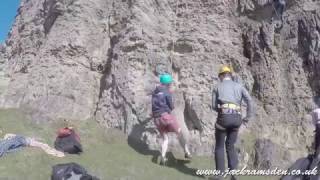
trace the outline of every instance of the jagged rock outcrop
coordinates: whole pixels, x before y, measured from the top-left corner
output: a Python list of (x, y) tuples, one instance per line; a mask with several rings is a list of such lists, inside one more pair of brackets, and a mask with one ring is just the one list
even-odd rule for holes
[[(1, 96), (1, 107), (17, 107), (27, 110), (35, 120), (52, 120), (60, 118), (85, 119), (93, 117), (107, 128), (118, 128), (135, 139), (147, 143), (150, 148), (155, 148), (155, 140), (156, 134), (150, 113), (150, 95), (157, 82), (157, 75), (163, 71), (174, 74), (176, 88), (183, 105), (178, 107), (178, 111), (183, 113), (193, 143), (192, 150), (198, 154), (211, 154), (214, 141), (214, 126), (216, 114), (211, 109), (211, 91), (218, 81), (216, 76), (218, 68), (223, 64), (230, 64), (254, 97), (257, 108), (257, 115), (247, 128), (241, 130), (241, 145), (248, 147), (239, 149), (246, 164), (258, 165), (267, 160), (271, 167), (284, 166), (306, 152), (311, 143), (312, 125), (305, 117), (312, 107), (312, 96), (319, 94), (320, 21), (320, 1), (304, 0), (289, 1), (285, 12), (283, 28), (279, 30), (270, 22), (273, 10), (271, 2), (267, 0), (227, 0), (223, 1), (155, 0), (125, 0), (121, 1), (107, 0), (22, 0), (15, 23), (4, 46), (5, 74), (10, 80)], [(258, 152), (270, 143), (275, 150), (271, 157), (260, 157), (255, 159), (249, 155), (255, 147)], [(267, 145), (255, 146), (257, 139), (266, 139)]]

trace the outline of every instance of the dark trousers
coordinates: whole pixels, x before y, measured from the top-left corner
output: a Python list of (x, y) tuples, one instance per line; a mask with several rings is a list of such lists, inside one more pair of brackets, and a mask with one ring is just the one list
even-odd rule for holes
[(278, 1), (280, 0), (276, 1), (275, 0), (275, 5), (274, 5), (277, 15), (278, 17), (279, 15), (279, 19), (280, 17), (282, 21), (282, 18), (285, 6), (285, 2), (283, 1)]
[(316, 155), (319, 155), (320, 153), (320, 146), (319, 148), (320, 144), (320, 124), (316, 124), (315, 139), (315, 149)]
[[(314, 146), (315, 144), (315, 153), (313, 157), (310, 165), (309, 165), (308, 169), (312, 169), (318, 166), (318, 165), (320, 161), (320, 156), (319, 158), (320, 150), (320, 124), (316, 124), (315, 139)], [(311, 179), (313, 179), (312, 177)]]
[(218, 124), (224, 128), (216, 128), (215, 136), (216, 140), (215, 153), (215, 157), (216, 169), (222, 171), (226, 170), (225, 169), (225, 157), (224, 155), (225, 147), (226, 145), (226, 150), (228, 162), (228, 168), (232, 169), (236, 169), (238, 164), (238, 154), (235, 148), (235, 144), (237, 139), (238, 134), (238, 130), (241, 124), (241, 115), (239, 114), (220, 114), (218, 115), (217, 124)]

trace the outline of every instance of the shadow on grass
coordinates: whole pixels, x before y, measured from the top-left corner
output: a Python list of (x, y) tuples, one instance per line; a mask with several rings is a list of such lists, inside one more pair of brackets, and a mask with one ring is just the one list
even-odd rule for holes
[[(138, 124), (133, 127), (133, 128), (131, 132), (128, 137), (128, 145), (132, 148), (137, 152), (143, 155), (150, 156), (152, 156), (151, 161), (156, 164), (160, 164), (158, 163), (158, 159), (160, 159), (160, 152), (155, 150), (150, 150), (147, 145), (142, 141), (141, 140), (136, 138), (137, 137), (142, 137), (142, 133), (147, 131), (151, 132), (155, 132), (155, 128), (146, 128), (142, 125)], [(165, 166), (169, 168), (172, 168), (184, 174), (192, 176), (195, 176), (199, 178), (205, 178), (197, 175), (196, 174), (197, 169), (193, 168), (189, 168), (189, 167), (185, 165), (192, 162), (190, 160), (178, 159), (175, 158), (172, 152), (168, 152), (167, 155), (168, 160)]]

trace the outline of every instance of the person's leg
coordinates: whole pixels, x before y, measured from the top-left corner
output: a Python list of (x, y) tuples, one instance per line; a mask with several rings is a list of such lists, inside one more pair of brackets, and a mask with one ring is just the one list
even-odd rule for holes
[(274, 5), (275, 9), (276, 13), (275, 11), (277, 17), (279, 18), (280, 16), (280, 10), (281, 8), (279, 3), (277, 3)]
[(281, 5), (280, 5), (279, 1), (273, 1), (273, 5), (272, 3), (273, 9), (273, 14), (271, 20), (272, 23), (275, 19), (277, 22), (277, 18), (279, 20), (281, 19), (280, 8)]
[(168, 147), (169, 139), (168, 135), (165, 133), (162, 135), (163, 140), (161, 146), (161, 164), (164, 164), (165, 163), (167, 159), (166, 160), (166, 155)]
[(238, 162), (238, 155), (235, 148), (235, 144), (237, 139), (238, 133), (238, 129), (229, 129), (231, 130), (227, 130), (226, 147), (227, 156), (228, 160), (228, 168), (230, 168), (232, 170), (237, 168)]
[(317, 167), (318, 163), (319, 165), (320, 159), (319, 154), (320, 149), (319, 144), (320, 146), (320, 124), (316, 124), (316, 128), (314, 140), (315, 142), (314, 141), (315, 151), (313, 157), (311, 161), (311, 163), (308, 167), (309, 169), (313, 169), (313, 168)]
[(183, 131), (181, 127), (179, 125), (177, 121), (175, 116), (171, 114), (167, 114), (164, 118), (166, 118), (166, 121), (170, 123), (166, 126), (166, 131), (168, 132), (172, 132), (176, 133), (177, 136), (180, 144), (183, 148), (185, 153), (185, 157), (187, 158), (191, 158), (191, 154), (189, 150), (188, 143), (188, 139), (186, 130)]
[(181, 146), (184, 150), (185, 156), (185, 158), (191, 158), (191, 154), (189, 150), (188, 143), (189, 132), (186, 126), (185, 129), (182, 129), (179, 124), (175, 116), (172, 115), (171, 120), (172, 123), (168, 126), (170, 126), (170, 131), (175, 132), (177, 135), (179, 142)]
[(279, 7), (279, 11), (280, 19), (283, 20), (283, 16), (285, 5), (281, 4)]
[(185, 158), (191, 158), (191, 154), (189, 150), (188, 144), (188, 140), (187, 139), (184, 135), (182, 131), (181, 132), (177, 134), (179, 142), (180, 142), (180, 144), (184, 149), (185, 154)]
[(320, 142), (320, 124), (316, 124), (315, 140), (314, 145), (315, 143), (315, 155), (318, 156), (320, 152), (320, 146), (319, 148)]
[(40, 148), (48, 154), (51, 155), (58, 157), (63, 157), (65, 156), (64, 153), (59, 151), (55, 149), (50, 147), (49, 145), (35, 140), (36, 139), (30, 138), (25, 139), (27, 140), (28, 146), (32, 147), (36, 147)]
[(215, 153), (215, 158), (216, 170), (220, 170), (222, 173), (225, 169), (225, 160), (224, 155), (225, 147), (224, 149), (226, 133), (224, 130), (221, 130), (216, 128), (215, 136), (216, 140)]

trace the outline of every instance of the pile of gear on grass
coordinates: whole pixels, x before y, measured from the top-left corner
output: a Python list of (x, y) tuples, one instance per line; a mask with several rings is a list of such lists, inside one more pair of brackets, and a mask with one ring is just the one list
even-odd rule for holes
[[(44, 143), (33, 138), (15, 134), (6, 134), (2, 140), (0, 140), (0, 158), (6, 154), (14, 152), (24, 147), (29, 147), (40, 148), (46, 153), (53, 156), (61, 158), (65, 157), (65, 153), (72, 154), (79, 154), (83, 152), (82, 146), (81, 144), (79, 135), (75, 131), (73, 127), (65, 127), (58, 130), (57, 136), (54, 145), (55, 148), (50, 147), (48, 144)], [(99, 180), (99, 179), (91, 175), (80, 165), (76, 163), (71, 162), (71, 163), (62, 164), (58, 164), (53, 166), (51, 180), (95, 180)]]

